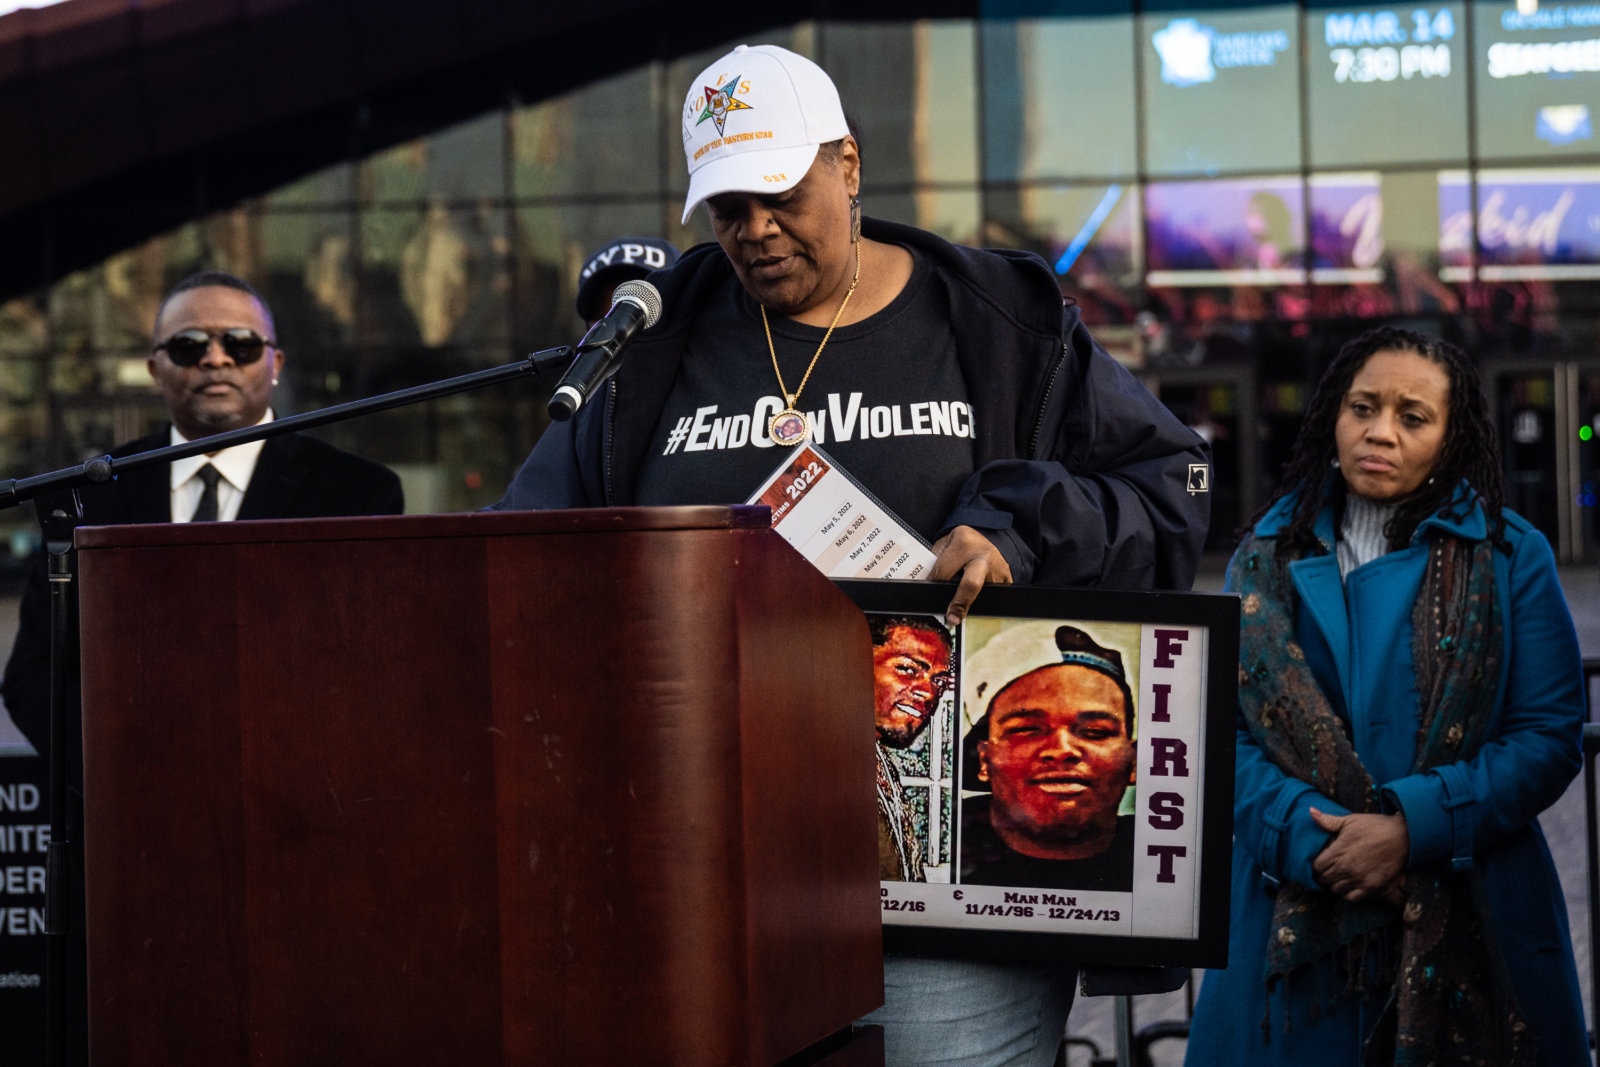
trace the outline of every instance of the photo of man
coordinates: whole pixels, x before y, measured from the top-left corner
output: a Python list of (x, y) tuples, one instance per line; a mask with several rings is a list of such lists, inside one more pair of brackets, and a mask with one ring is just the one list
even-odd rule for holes
[[(936, 805), (932, 800), (920, 806), (911, 802), (896, 755), (910, 749), (946, 705), (945, 696), (951, 692), (951, 634), (932, 617), (869, 615), (869, 627), (873, 643), (880, 879), (890, 881), (926, 881), (928, 809)], [(923, 779), (936, 779), (939, 753), (931, 753)]]
[(1135, 817), (1121, 812), (1135, 777), (1134, 702), (1122, 651), (1102, 645), (1080, 627), (1051, 622), (1016, 625), (990, 642), (966, 666), (970, 685), (965, 715), (972, 721), (964, 747), (959, 879), (961, 883), (1131, 892)]

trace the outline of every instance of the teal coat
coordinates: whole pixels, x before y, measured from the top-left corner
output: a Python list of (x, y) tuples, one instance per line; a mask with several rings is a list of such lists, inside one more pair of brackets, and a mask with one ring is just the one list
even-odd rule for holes
[[(1404, 812), (1410, 834), (1410, 866), (1446, 859), (1458, 869), (1477, 867), (1483, 876), (1493, 935), (1504, 959), (1521, 1010), (1536, 1031), (1543, 1064), (1588, 1064), (1586, 1033), (1563, 896), (1536, 816), (1559, 798), (1580, 768), (1584, 700), (1580, 652), (1548, 542), (1520, 516), (1505, 513), (1511, 555), (1494, 552), (1505, 649), (1490, 737), (1472, 759), (1413, 775), (1419, 711), (1411, 649), (1411, 610), (1423, 577), (1430, 537), (1440, 533), (1481, 541), (1488, 525), (1476, 507), (1461, 521), (1434, 516), (1421, 524), (1411, 544), (1352, 571), (1343, 583), (1333, 553), (1294, 561), (1289, 572), (1299, 598), (1298, 641), (1330, 704), (1343, 718), (1361, 760), (1380, 789), (1386, 810)], [(1270, 1044), (1263, 1043), (1267, 1015), (1264, 964), (1275, 886), (1285, 880), (1316, 888), (1311, 863), (1331, 836), (1314, 826), (1308, 808), (1344, 815), (1345, 809), (1271, 763), (1240, 723), (1237, 745), (1229, 968), (1205, 973), (1188, 1044), (1187, 1064), (1355, 1065), (1382, 1002), (1337, 996), (1343, 980), (1325, 960), (1312, 976), (1296, 972), (1272, 996)], [(1257, 536), (1272, 536), (1286, 528), (1294, 502), (1286, 498), (1256, 526)], [(1334, 545), (1333, 513), (1327, 508), (1315, 528), (1324, 545)]]

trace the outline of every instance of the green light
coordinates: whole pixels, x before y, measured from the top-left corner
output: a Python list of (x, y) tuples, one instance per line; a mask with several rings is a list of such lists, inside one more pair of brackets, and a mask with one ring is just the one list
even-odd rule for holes
[(1588, 441), (1593, 437), (1594, 433), (1593, 428), (1589, 426), (1584, 426), (1579, 431), (1579, 436), (1581, 440)]

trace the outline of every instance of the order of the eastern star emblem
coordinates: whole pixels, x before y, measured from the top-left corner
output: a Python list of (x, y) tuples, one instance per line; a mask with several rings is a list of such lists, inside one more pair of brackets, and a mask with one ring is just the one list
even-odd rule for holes
[(733, 95), (739, 83), (739, 76), (735, 75), (719, 88), (710, 86), (703, 88), (706, 101), (705, 108), (697, 120), (696, 125), (710, 118), (714, 120), (720, 137), (724, 132), (724, 126), (728, 112), (743, 109), (752, 109), (751, 106), (737, 99)]

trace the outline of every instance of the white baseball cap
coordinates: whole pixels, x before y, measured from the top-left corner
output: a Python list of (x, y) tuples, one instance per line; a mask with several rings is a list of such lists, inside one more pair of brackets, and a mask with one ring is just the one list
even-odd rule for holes
[(689, 88), (683, 111), (683, 138), (690, 183), (682, 222), (687, 223), (695, 208), (705, 199), (726, 192), (780, 192), (797, 185), (812, 165), (819, 145), (843, 138), (849, 133), (837, 90), (828, 75), (811, 60), (776, 45), (740, 46), (705, 69)]

